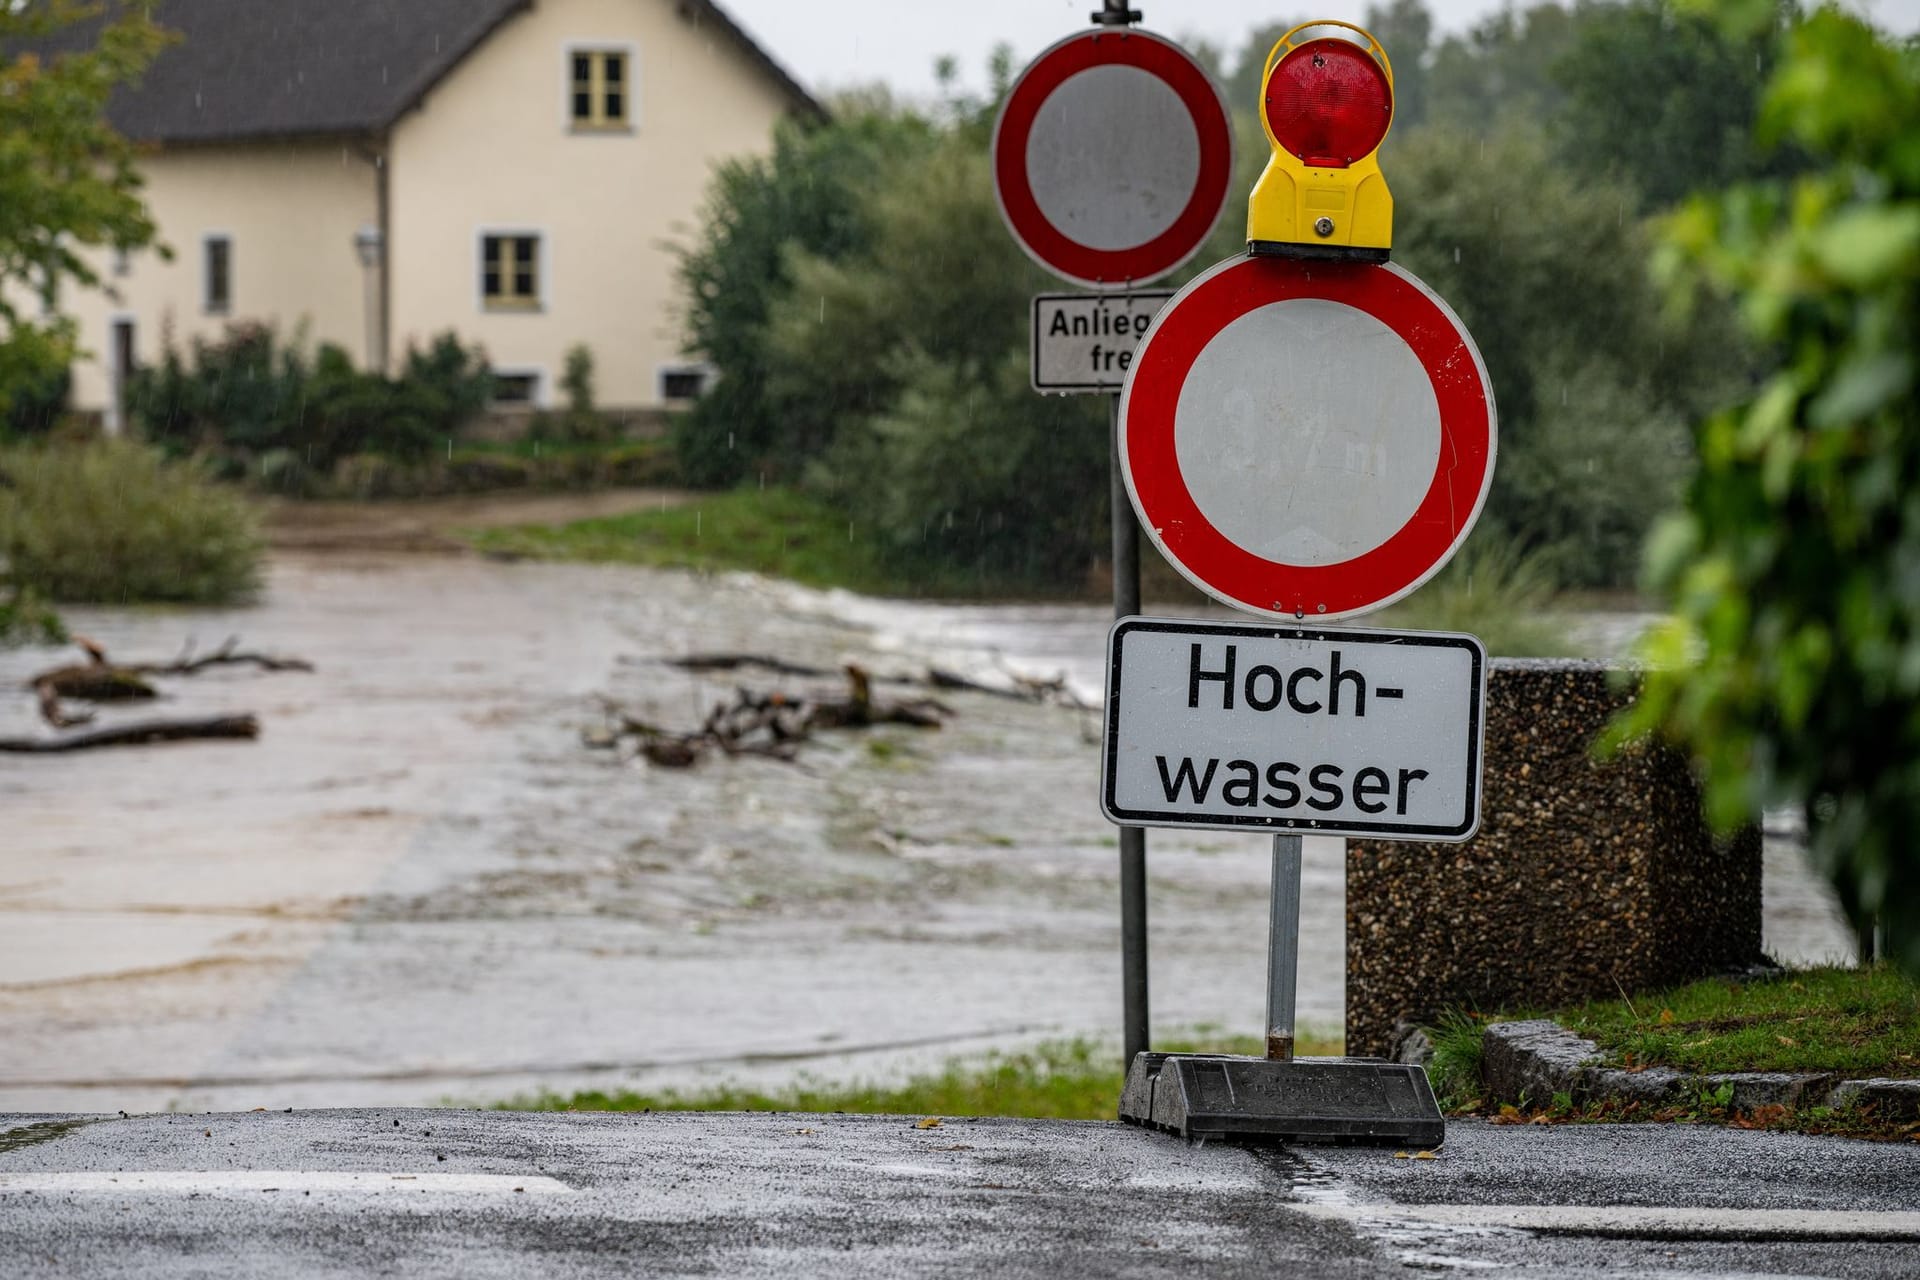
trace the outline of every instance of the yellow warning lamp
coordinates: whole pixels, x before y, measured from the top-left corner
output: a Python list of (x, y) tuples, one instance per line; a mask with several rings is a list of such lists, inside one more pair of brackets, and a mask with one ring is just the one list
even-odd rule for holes
[(1249, 199), (1248, 238), (1250, 253), (1385, 261), (1392, 241), (1392, 199), (1376, 158), (1393, 114), (1393, 75), (1385, 50), (1370, 33), (1352, 24), (1324, 19), (1298, 26), (1284, 34), (1269, 54), (1262, 79), (1261, 122), (1273, 152)]

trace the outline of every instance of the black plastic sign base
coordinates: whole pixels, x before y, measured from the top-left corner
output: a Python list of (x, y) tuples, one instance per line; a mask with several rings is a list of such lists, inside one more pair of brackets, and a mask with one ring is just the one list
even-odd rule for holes
[(1135, 1056), (1119, 1103), (1121, 1120), (1190, 1137), (1252, 1142), (1386, 1144), (1432, 1148), (1444, 1142), (1445, 1126), (1424, 1070), (1417, 1066), (1362, 1059), (1307, 1058), (1282, 1061), (1241, 1056), (1148, 1053)]

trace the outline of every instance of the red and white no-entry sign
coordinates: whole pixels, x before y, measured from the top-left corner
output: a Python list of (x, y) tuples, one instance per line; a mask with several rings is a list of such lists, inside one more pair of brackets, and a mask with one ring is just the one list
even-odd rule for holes
[(1138, 29), (1102, 28), (1070, 36), (1041, 53), (1014, 81), (996, 124), (992, 152), (997, 201), (1015, 240), (1040, 264), (1071, 282), (1098, 289), (1120, 288), (1159, 277), (1187, 261), (1207, 237), (1224, 206), (1232, 174), (1232, 129), (1221, 94), (1203, 68), (1177, 44)]
[(1270, 616), (1324, 620), (1360, 614), (1393, 602), (1425, 582), (1455, 553), (1476, 520), (1491, 485), (1497, 434), (1494, 398), (1484, 363), (1458, 316), (1416, 277), (1394, 265), (1243, 256), (1222, 263), (1191, 282), (1159, 313), (1137, 350), (1123, 390), (1118, 447), (1126, 484), (1143, 527), (1169, 562), (1204, 591), (1235, 607)]

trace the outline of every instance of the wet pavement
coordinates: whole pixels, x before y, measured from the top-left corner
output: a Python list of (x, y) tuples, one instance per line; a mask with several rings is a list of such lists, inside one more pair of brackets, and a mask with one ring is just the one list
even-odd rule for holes
[[(746, 758), (669, 771), (581, 746), (608, 697), (652, 720), (693, 727), (737, 682), (663, 667), (660, 656), (745, 649), (831, 669), (846, 660), (905, 674), (938, 662), (992, 681), (1014, 668), (1096, 690), (1107, 616), (1095, 606), (957, 606), (886, 603), (747, 578), (430, 555), (279, 555), (263, 602), (245, 610), (74, 609), (68, 621), (122, 659), (170, 658), (189, 637), (310, 658), (315, 674), (223, 670), (166, 683), (165, 713), (258, 712), (262, 739), (8, 759), (0, 765), (0, 1106), (21, 1110), (153, 1110), (490, 1101), (537, 1091), (895, 1073), (963, 1051), (1066, 1034), (1114, 1039), (1120, 1021), (1115, 837), (1095, 807), (1098, 713), (966, 693), (944, 695), (959, 714), (936, 734), (902, 728), (821, 738), (794, 764)], [(1155, 832), (1151, 838), (1154, 1011), (1161, 1032), (1208, 1024), (1240, 1034), (1259, 1030), (1264, 987), (1266, 842), (1257, 837)], [(1303, 1023), (1337, 1031), (1343, 1000), (1340, 843), (1308, 840), (1300, 1008)], [(1847, 941), (1789, 836), (1768, 841), (1767, 944), (1788, 959), (1840, 954)], [(31, 697), (0, 697), (0, 734), (37, 731)], [(0, 651), (0, 689), (61, 655)]]
[(1646, 1275), (1911, 1277), (1920, 1254), (1920, 1147), (1703, 1127), (1639, 1126), (1500, 1127), (1456, 1122), (1434, 1159), (1366, 1148), (1254, 1150), (1186, 1142), (1112, 1123), (942, 1119), (794, 1114), (553, 1114), (372, 1110), (84, 1118), (0, 1115), (0, 1253), (10, 1276), (220, 1276), (981, 1275), (1073, 1280), (1113, 1276), (1391, 1276), (1467, 1270), (1523, 1277)]

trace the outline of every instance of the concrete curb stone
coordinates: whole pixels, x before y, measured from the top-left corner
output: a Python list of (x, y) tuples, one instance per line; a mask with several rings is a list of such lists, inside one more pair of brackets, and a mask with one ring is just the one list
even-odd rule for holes
[(1882, 1114), (1908, 1120), (1920, 1119), (1920, 1080), (1875, 1078), (1844, 1081), (1834, 1087), (1827, 1097), (1826, 1106), (1839, 1106), (1874, 1104)]
[(1698, 1092), (1732, 1086), (1731, 1108), (1746, 1111), (1769, 1105), (1794, 1107), (1821, 1105), (1837, 1108), (1872, 1104), (1884, 1115), (1904, 1119), (1920, 1118), (1920, 1079), (1875, 1079), (1835, 1081), (1830, 1073), (1740, 1072), (1694, 1076), (1665, 1066), (1633, 1071), (1607, 1066), (1596, 1044), (1544, 1018), (1489, 1024), (1483, 1041), (1482, 1076), (1492, 1100), (1520, 1105), (1543, 1105), (1562, 1092), (1579, 1102), (1610, 1100), (1655, 1104), (1682, 1100)]

